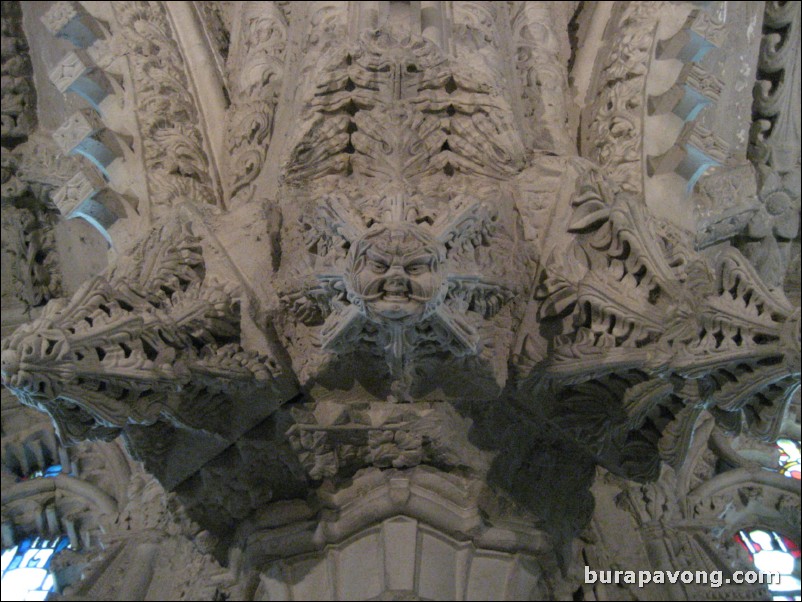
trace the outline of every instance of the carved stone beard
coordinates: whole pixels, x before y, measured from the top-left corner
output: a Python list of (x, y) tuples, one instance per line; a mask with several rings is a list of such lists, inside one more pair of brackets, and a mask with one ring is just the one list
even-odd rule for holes
[(440, 268), (445, 258), (445, 248), (419, 226), (401, 222), (373, 227), (352, 246), (345, 279), (350, 299), (369, 320), (380, 323), (408, 324), (419, 321), (431, 315), (442, 302), (445, 290), (445, 280)]

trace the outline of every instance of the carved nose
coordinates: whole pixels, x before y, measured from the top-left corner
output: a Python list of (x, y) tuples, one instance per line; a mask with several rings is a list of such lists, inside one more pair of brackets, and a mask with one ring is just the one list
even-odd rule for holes
[(400, 268), (392, 268), (386, 276), (384, 287), (385, 291), (392, 292), (406, 292), (407, 289), (408, 279)]

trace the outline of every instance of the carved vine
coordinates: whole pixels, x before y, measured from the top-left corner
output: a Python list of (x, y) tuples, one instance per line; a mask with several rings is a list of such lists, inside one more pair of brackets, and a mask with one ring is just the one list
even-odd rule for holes
[(28, 47), (22, 27), (22, 14), (19, 1), (3, 3), (0, 25), (2, 29), (3, 45), (0, 55), (2, 82), (0, 89), (2, 96), (2, 115), (0, 119), (0, 130), (2, 134), (2, 147), (12, 148), (27, 138), (33, 131), (36, 125), (36, 95), (32, 83), (32, 70)]
[(174, 36), (163, 2), (127, 1), (112, 4), (118, 23), (116, 35), (130, 64), (130, 73), (137, 97), (136, 109), (140, 130), (144, 165), (147, 172), (153, 217), (160, 216), (179, 199), (190, 199), (194, 202), (215, 205), (219, 201), (209, 174), (211, 170), (201, 133), (198, 128), (199, 112), (192, 94), (183, 58)]
[(272, 136), (276, 103), (283, 81), (284, 57), (288, 34), (286, 21), (274, 2), (245, 2), (240, 9), (239, 36), (227, 61), (228, 86), (231, 103), (226, 116), (226, 143), (228, 166), (225, 176), (226, 193), (229, 200), (237, 198), (240, 193), (246, 194), (246, 190), (261, 171)]
[(600, 91), (586, 111), (583, 121), (582, 134), (582, 154), (607, 170), (611, 179), (628, 192), (636, 193), (641, 191), (643, 122), (646, 82), (652, 50), (654, 35), (663, 2), (638, 2), (625, 4), (613, 17), (616, 21), (616, 27), (607, 26), (614, 35), (607, 43), (606, 52), (595, 88)]
[(52, 220), (48, 215), (40, 211), (4, 205), (2, 213), (3, 251), (9, 255), (11, 260), (10, 269), (16, 297), (29, 309), (43, 305), (49, 300), (58, 297), (61, 293), (61, 279)]

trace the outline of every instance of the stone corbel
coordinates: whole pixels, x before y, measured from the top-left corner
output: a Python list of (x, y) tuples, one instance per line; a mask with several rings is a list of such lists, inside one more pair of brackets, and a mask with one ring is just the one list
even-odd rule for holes
[(53, 199), (61, 214), (68, 219), (81, 217), (97, 228), (107, 241), (111, 242), (108, 230), (120, 217), (124, 217), (123, 205), (120, 201), (117, 194), (108, 187), (104, 179), (95, 170), (88, 169), (80, 171), (54, 193)]
[(64, 154), (78, 154), (85, 157), (96, 166), (107, 180), (111, 180), (111, 165), (118, 159), (123, 159), (125, 144), (121, 138), (106, 127), (96, 113), (87, 109), (76, 112), (63, 123), (53, 134), (53, 138)]
[(720, 47), (723, 22), (722, 18), (712, 13), (711, 7), (693, 10), (679, 31), (670, 38), (658, 43), (656, 57), (661, 60), (675, 59), (685, 63), (699, 63), (707, 54), (710, 50)]
[(56, 37), (67, 40), (75, 46), (84, 49), (89, 48), (99, 39), (103, 37), (102, 31), (97, 20), (88, 14), (77, 2), (65, 1), (60, 1), (53, 4), (49, 10), (41, 17), (41, 21), (49, 32)]
[(693, 62), (684, 66), (674, 85), (665, 92), (659, 95), (649, 97), (648, 104), (649, 115), (672, 113), (686, 122), (694, 121), (706, 107), (717, 101), (724, 84), (717, 78), (706, 72)]
[(114, 88), (111, 81), (105, 73), (97, 67), (87, 53), (81, 49), (68, 52), (61, 60), (49, 73), (50, 80), (62, 94), (74, 93), (86, 100), (89, 105), (97, 111), (102, 114), (100, 106), (108, 97), (114, 93)]
[(727, 147), (723, 140), (711, 132), (703, 128), (694, 122), (688, 122), (685, 126), (672, 147), (660, 155), (652, 155), (647, 158), (647, 172), (650, 177), (667, 173), (674, 172), (687, 181), (687, 191), (691, 191), (701, 176), (710, 168), (724, 164), (727, 158)]

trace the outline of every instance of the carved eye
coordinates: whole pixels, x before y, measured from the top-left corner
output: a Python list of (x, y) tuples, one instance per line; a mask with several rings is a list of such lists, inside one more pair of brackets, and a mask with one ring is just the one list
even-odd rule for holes
[(429, 272), (430, 268), (428, 264), (424, 262), (419, 262), (405, 266), (405, 270), (407, 274), (412, 275), (418, 275)]
[(387, 271), (389, 267), (386, 263), (376, 260), (368, 259), (367, 264), (370, 270), (375, 273), (379, 274), (383, 274)]

